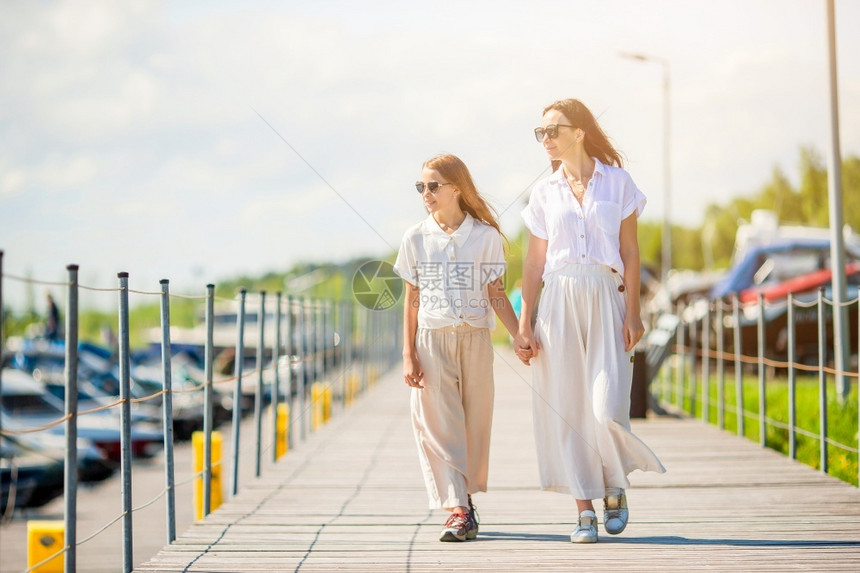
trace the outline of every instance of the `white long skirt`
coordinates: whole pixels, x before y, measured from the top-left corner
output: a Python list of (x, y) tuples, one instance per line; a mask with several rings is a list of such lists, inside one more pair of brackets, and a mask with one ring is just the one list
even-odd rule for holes
[(571, 493), (575, 499), (595, 499), (604, 497), (606, 487), (629, 487), (628, 474), (634, 470), (665, 472), (665, 468), (653, 452), (631, 432), (629, 415), (634, 353), (625, 351), (622, 328), (626, 310), (626, 295), (620, 275), (608, 267), (599, 265), (568, 265), (545, 277), (534, 333), (543, 350), (532, 362), (534, 381), (533, 410), (535, 433), (541, 484), (544, 489)]

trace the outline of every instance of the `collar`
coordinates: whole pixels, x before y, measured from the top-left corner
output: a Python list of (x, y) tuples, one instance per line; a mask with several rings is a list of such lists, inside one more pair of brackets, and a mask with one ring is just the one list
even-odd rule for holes
[(471, 232), (474, 226), (474, 219), (469, 213), (465, 213), (465, 218), (459, 227), (450, 235), (442, 230), (431, 214), (424, 220), (424, 233), (438, 239), (444, 245), (448, 243), (452, 239), (458, 247), (463, 247)]
[[(598, 174), (605, 176), (607, 172), (607, 167), (598, 159), (592, 156), (592, 159), (595, 163), (594, 170), (592, 176), (593, 177)], [(560, 167), (551, 175), (550, 180), (555, 183), (560, 184), (564, 182), (564, 178), (561, 167)]]

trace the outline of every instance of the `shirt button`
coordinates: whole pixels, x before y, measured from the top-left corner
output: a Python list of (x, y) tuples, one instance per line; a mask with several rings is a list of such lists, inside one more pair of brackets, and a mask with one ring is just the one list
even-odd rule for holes
[(585, 258), (585, 255), (583, 254), (582, 253), (581, 258)]
[(618, 288), (619, 292), (623, 292), (625, 291), (625, 287), (624, 285), (620, 285)]
[(580, 215), (578, 217), (580, 220), (584, 218), (582, 217), (584, 216)]
[(584, 234), (579, 236), (581, 237), (579, 238), (584, 238)]

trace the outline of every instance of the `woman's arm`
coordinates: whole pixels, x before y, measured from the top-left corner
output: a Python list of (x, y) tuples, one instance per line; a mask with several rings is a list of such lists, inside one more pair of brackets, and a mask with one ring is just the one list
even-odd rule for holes
[(516, 337), (518, 330), (518, 321), (509, 299), (504, 289), (504, 284), (501, 277), (487, 284), (488, 296), (492, 308), (512, 337)]
[[(534, 338), (531, 322), (531, 319), (545, 266), (548, 241), (530, 234), (527, 254), (524, 263), (522, 286), (522, 303), (517, 344), (522, 348), (530, 349), (532, 358), (538, 355), (539, 346)], [(529, 359), (524, 359), (521, 355), (520, 359), (528, 365)]]
[(638, 231), (636, 214), (635, 212), (622, 221), (619, 234), (620, 248), (620, 254), (624, 267), (624, 281), (627, 297), (626, 312), (623, 330), (626, 351), (630, 352), (644, 334), (644, 327), (641, 319), (640, 294), (641, 268), (637, 233)]
[(423, 377), (423, 373), (417, 353), (416, 345), (417, 319), (420, 302), (420, 291), (418, 287), (405, 280), (406, 294), (404, 308), (404, 318), (403, 373), (405, 381), (410, 387), (423, 388), (421, 381)]

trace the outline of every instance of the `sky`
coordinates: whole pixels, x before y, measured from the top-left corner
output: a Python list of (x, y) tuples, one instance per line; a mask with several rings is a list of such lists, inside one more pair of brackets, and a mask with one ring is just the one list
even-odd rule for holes
[[(590, 107), (627, 161), (626, 167), (649, 200), (642, 220), (660, 221), (665, 203), (662, 66), (621, 57), (622, 53), (640, 53), (667, 60), (670, 73), (671, 221), (689, 226), (702, 224), (706, 205), (757, 192), (778, 167), (796, 181), (800, 146), (811, 146), (826, 158), (830, 131), (825, 2), (810, 0), (632, 0), (368, 2), (15, 2), (0, 0), (0, 241), (4, 274), (46, 281), (64, 281), (67, 263), (80, 264), (80, 282), (93, 287), (114, 288), (118, 271), (130, 272), (130, 288), (155, 292), (160, 278), (170, 278), (172, 292), (202, 294), (206, 285), (240, 275), (284, 271), (299, 262), (341, 262), (357, 257), (384, 257), (395, 251), (406, 228), (426, 216), (413, 186), (424, 160), (440, 152), (455, 153), (467, 163), (481, 192), (500, 213), (503, 231), (517, 233), (530, 186), (547, 173), (548, 161), (532, 134), (546, 104), (574, 96)], [(841, 154), (860, 153), (860, 1), (838, 0), (836, 6)], [(27, 288), (9, 279), (3, 284), (6, 303), (20, 304)], [(115, 295), (88, 292), (92, 305)]]

